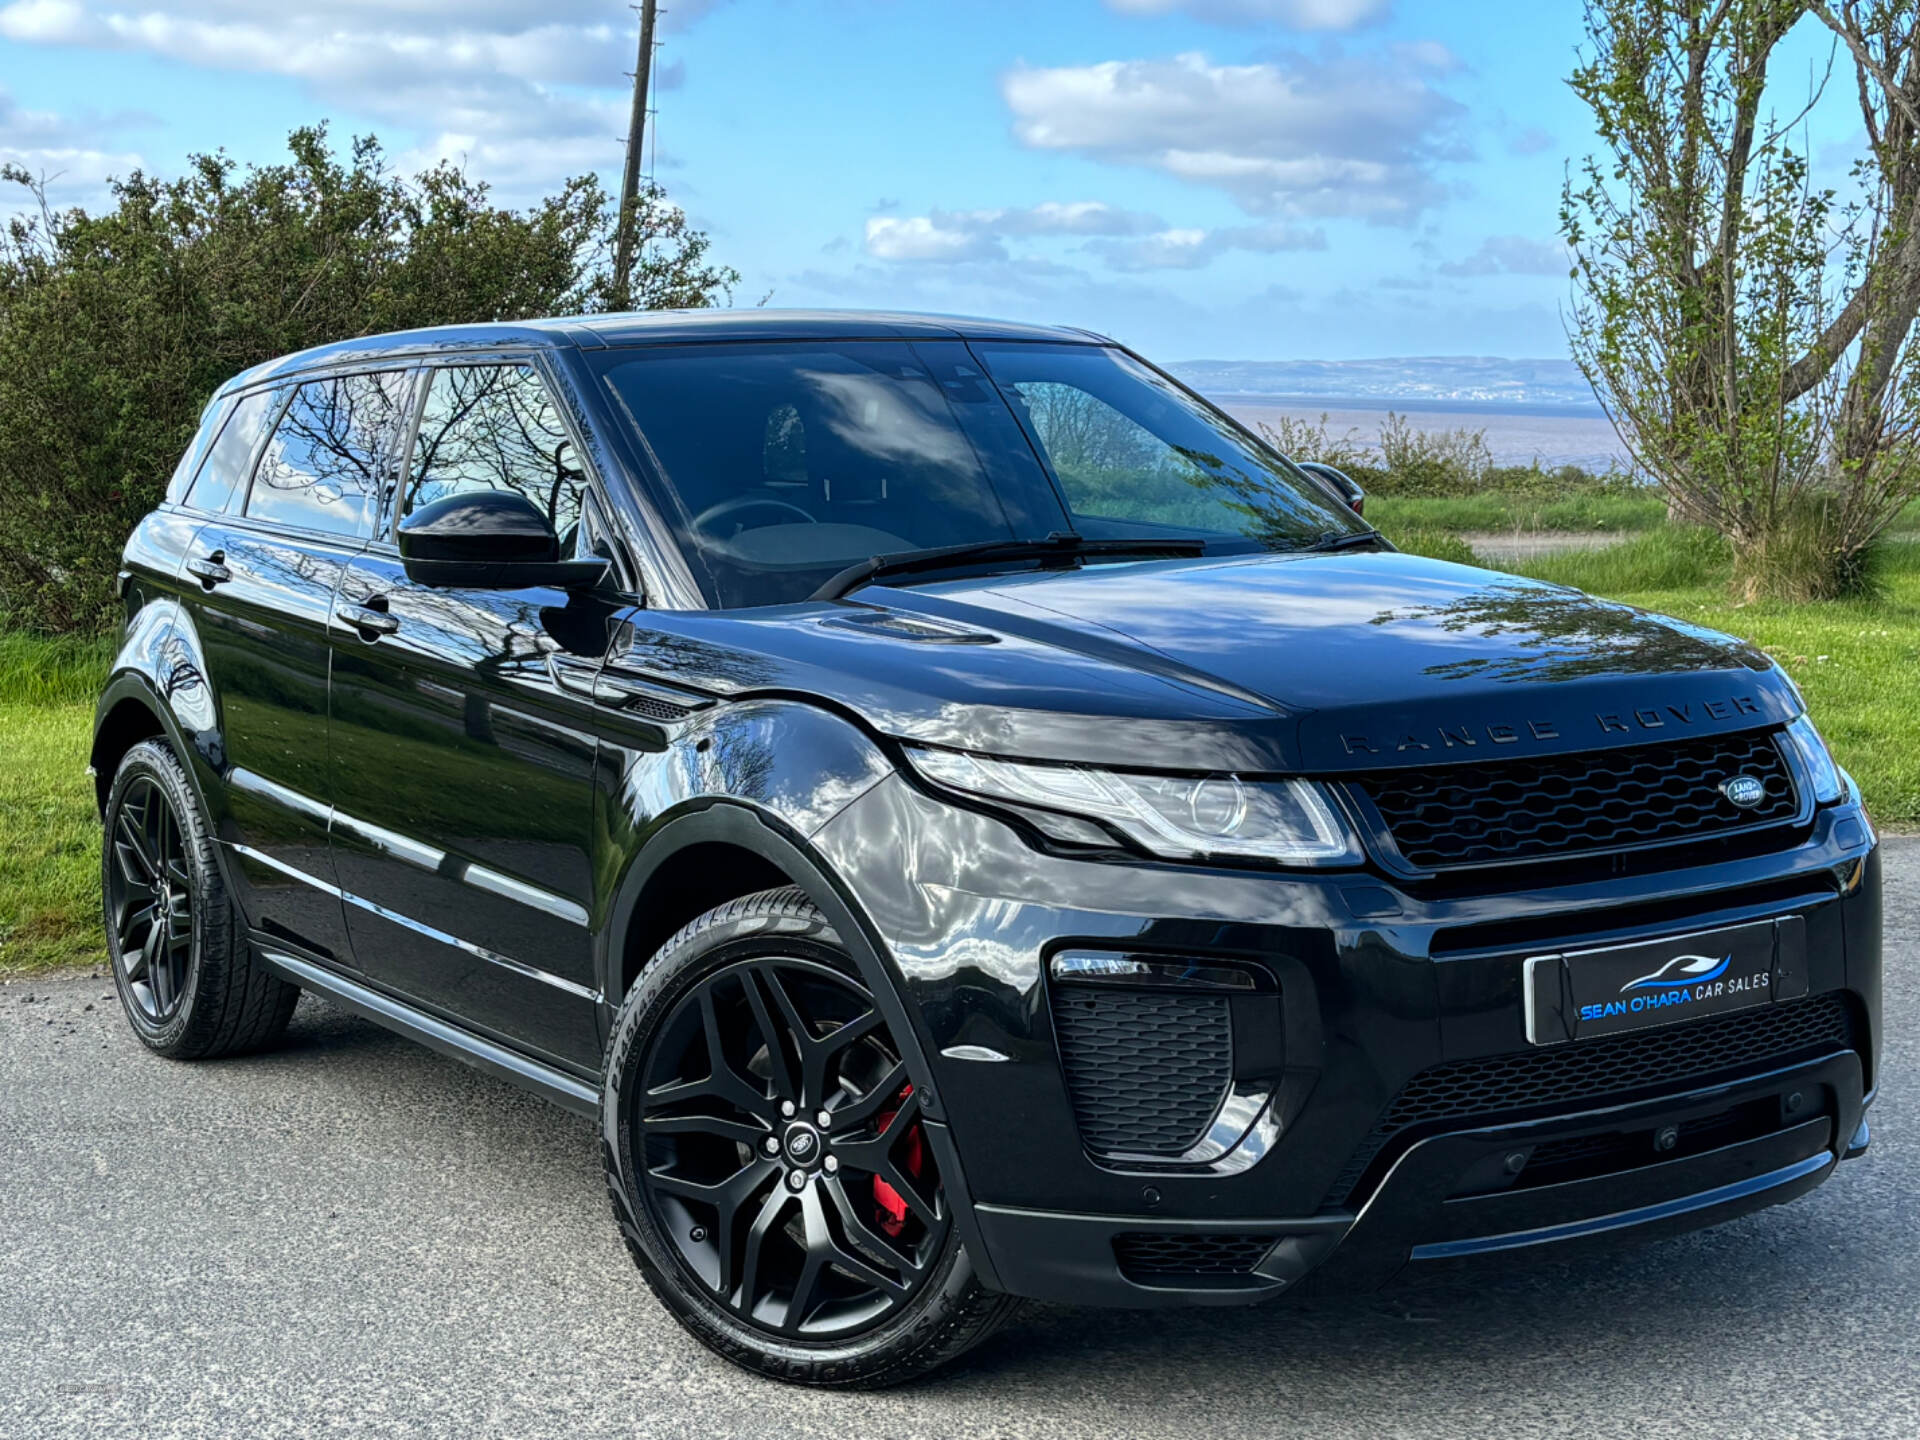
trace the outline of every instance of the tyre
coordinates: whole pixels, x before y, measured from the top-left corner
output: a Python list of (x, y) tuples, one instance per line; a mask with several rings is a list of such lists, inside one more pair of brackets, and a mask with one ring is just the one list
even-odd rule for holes
[(613, 1206), (632, 1256), (655, 1294), (697, 1339), (744, 1367), (784, 1380), (815, 1385), (875, 1387), (907, 1381), (956, 1357), (991, 1333), (1018, 1303), (983, 1288), (960, 1241), (905, 1062), (858, 971), (830, 925), (800, 891), (788, 887), (730, 902), (690, 923), (664, 946), (626, 997), (614, 1027), (602, 1102), (604, 1151)]
[(116, 989), (133, 1031), (147, 1047), (172, 1059), (190, 1060), (242, 1053), (266, 1047), (281, 1038), (298, 999), (299, 989), (268, 973), (251, 952), (242, 921), (229, 896), (215, 858), (213, 840), (181, 764), (164, 741), (156, 739), (137, 743), (122, 759), (109, 792), (104, 819), (102, 886), (105, 928)]

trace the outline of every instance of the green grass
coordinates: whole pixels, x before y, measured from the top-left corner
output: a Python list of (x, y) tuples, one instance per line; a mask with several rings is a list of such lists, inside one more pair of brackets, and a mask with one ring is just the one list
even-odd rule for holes
[[(1667, 522), (1666, 502), (1659, 495), (1579, 494), (1548, 501), (1531, 494), (1490, 491), (1461, 497), (1432, 497), (1371, 494), (1366, 501), (1366, 517), (1389, 534), (1399, 530), (1475, 533), (1539, 532), (1637, 534), (1665, 529)], [(1897, 519), (1889, 532), (1897, 536), (1920, 537), (1920, 502), (1913, 503)]]
[(0, 629), (0, 973), (96, 959), (103, 948), (99, 927), (99, 826), (85, 769), (90, 742), (92, 709), (113, 650), (105, 639), (48, 639)]
[(58, 704), (20, 703), (0, 697), (0, 839), (0, 972), (36, 969), (97, 958), (101, 952), (99, 909), (99, 825), (84, 769), (91, 736), (91, 703), (71, 699)]
[(1366, 503), (1366, 518), (1390, 534), (1398, 530), (1448, 530), (1465, 533), (1500, 533), (1518, 531), (1581, 532), (1646, 532), (1666, 524), (1666, 502), (1657, 495), (1575, 495), (1554, 501), (1499, 491), (1460, 497), (1414, 497), (1370, 494)]

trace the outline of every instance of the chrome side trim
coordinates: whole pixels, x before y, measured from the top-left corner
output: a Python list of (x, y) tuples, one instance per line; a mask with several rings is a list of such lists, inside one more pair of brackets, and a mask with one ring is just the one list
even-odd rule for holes
[(428, 871), (437, 871), (447, 858), (444, 851), (336, 809), (333, 815), (333, 827), (344, 831), (376, 849)]
[(600, 1095), (596, 1086), (455, 1026), (322, 967), (284, 953), (262, 949), (261, 955), (268, 968), (301, 988), (320, 993), (384, 1027), (477, 1068), (520, 1085), (569, 1110), (588, 1116), (597, 1115)]
[(458, 949), (479, 959), (597, 1004), (602, 998), (601, 992), (449, 934), (334, 885), (251, 847), (233, 844), (234, 852), (305, 883), (370, 913), (438, 942)]
[(382, 852), (427, 871), (443, 874), (582, 928), (591, 924), (587, 910), (576, 902), (483, 865), (449, 856), (445, 851), (337, 809), (333, 813), (333, 827)]
[(233, 852), (337, 898), (346, 898), (344, 892), (335, 885), (250, 846), (231, 842), (226, 842)]
[(332, 806), (272, 781), (261, 775), (236, 766), (229, 774), (228, 783), (231, 788), (272, 801), (287, 809), (325, 825), (333, 812)]
[(1708, 1190), (1612, 1214), (1518, 1232), (1418, 1245), (1411, 1250), (1412, 1260), (1450, 1258), (1539, 1245), (1596, 1235), (1671, 1218), (1757, 1195), (1807, 1177), (1836, 1163), (1831, 1152), (1822, 1152), (1778, 1169)]
[(585, 929), (590, 922), (587, 910), (575, 902), (482, 865), (467, 863), (461, 873), (466, 882), (476, 887), (515, 901)]

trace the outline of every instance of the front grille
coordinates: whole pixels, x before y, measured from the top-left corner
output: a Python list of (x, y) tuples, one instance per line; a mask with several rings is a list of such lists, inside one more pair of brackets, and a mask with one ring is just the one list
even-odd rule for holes
[(1640, 1092), (1691, 1087), (1741, 1071), (1767, 1068), (1799, 1054), (1838, 1047), (1858, 1048), (1853, 1011), (1842, 995), (1830, 994), (1662, 1028), (1442, 1064), (1415, 1075), (1400, 1091), (1332, 1186), (1328, 1203), (1337, 1207), (1350, 1200), (1376, 1158), (1396, 1139), (1417, 1127), (1468, 1128), (1576, 1101), (1583, 1110), (1620, 1101)]
[(1227, 998), (1208, 995), (1178, 995), (1063, 985), (1054, 993), (1054, 1019), (1062, 1063), (1082, 1140), (1094, 1153), (1178, 1157), (1204, 1136), (1224, 1098), (1232, 1076), (1231, 1024)]
[[(1793, 778), (1771, 734), (1752, 732), (1562, 756), (1366, 774), (1353, 782), (1374, 805), (1405, 862), (1423, 870), (1552, 857), (1716, 837), (1792, 819), (1799, 809)], [(1738, 808), (1718, 789), (1722, 782), (1743, 773), (1757, 777), (1765, 786), (1765, 799), (1753, 809)]]
[(1150, 1233), (1116, 1235), (1113, 1245), (1122, 1275), (1135, 1280), (1161, 1280), (1181, 1278), (1216, 1278), (1250, 1274), (1274, 1243), (1273, 1235)]

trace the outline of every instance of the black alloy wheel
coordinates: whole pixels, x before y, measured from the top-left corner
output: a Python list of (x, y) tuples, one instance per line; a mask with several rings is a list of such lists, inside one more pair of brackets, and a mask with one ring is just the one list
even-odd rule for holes
[(920, 1123), (920, 1103), (871, 997), (857, 981), (820, 962), (789, 955), (737, 961), (705, 979), (678, 1000), (650, 1048), (637, 1104), (644, 1192), (684, 1265), (721, 1302), (754, 1327), (791, 1339), (830, 1338), (869, 1328), (912, 1297), (943, 1247), (951, 1221)]
[(116, 965), (131, 1000), (148, 1022), (158, 1027), (174, 1017), (186, 997), (193, 951), (195, 917), (194, 888), (178, 814), (153, 777), (136, 775), (123, 793), (108, 840), (107, 911), (116, 945)]
[(116, 989), (134, 1035), (148, 1048), (172, 1059), (189, 1060), (251, 1052), (274, 1044), (285, 1031), (300, 991), (270, 972), (252, 948), (244, 919), (227, 891), (214, 840), (184, 767), (166, 741), (155, 737), (133, 745), (119, 761), (106, 798), (101, 859), (103, 918)]
[(694, 1336), (733, 1362), (780, 1379), (816, 1385), (877, 1387), (924, 1375), (986, 1338), (1018, 1308), (1018, 1301), (985, 1287), (960, 1239), (937, 1145), (911, 1065), (856, 963), (822, 913), (799, 890), (784, 887), (732, 900), (689, 923), (652, 957), (620, 1006), (609, 1047), (600, 1117), (610, 1196), (630, 1252), (652, 1290)]

